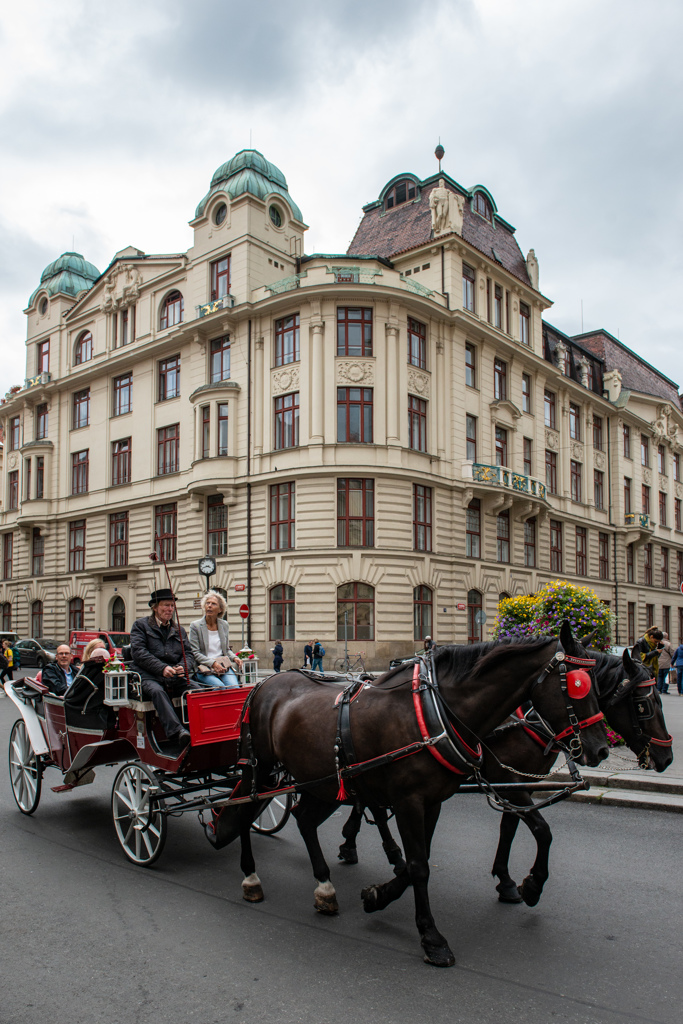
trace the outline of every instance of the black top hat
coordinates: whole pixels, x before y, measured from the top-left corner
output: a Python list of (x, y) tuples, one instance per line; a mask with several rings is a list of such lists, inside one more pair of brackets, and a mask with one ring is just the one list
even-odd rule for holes
[(175, 596), (170, 588), (161, 588), (151, 593), (151, 597), (148, 603), (150, 607), (151, 607), (163, 600), (171, 600), (175, 601)]

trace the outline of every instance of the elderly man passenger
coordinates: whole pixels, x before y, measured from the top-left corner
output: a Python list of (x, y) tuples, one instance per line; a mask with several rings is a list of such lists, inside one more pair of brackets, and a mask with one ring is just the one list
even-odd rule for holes
[(200, 603), (204, 616), (193, 622), (190, 628), (190, 644), (193, 656), (197, 666), (195, 679), (204, 686), (215, 688), (224, 688), (237, 687), (239, 683), (236, 673), (241, 670), (241, 660), (229, 649), (229, 635), (228, 624), (222, 617), (226, 610), (227, 604), (223, 596), (212, 589), (204, 595)]
[(72, 684), (74, 677), (71, 665), (72, 656), (69, 644), (61, 644), (56, 648), (56, 662), (50, 662), (44, 667), (41, 677), (42, 683), (47, 686), (50, 692), (56, 695), (63, 695)]

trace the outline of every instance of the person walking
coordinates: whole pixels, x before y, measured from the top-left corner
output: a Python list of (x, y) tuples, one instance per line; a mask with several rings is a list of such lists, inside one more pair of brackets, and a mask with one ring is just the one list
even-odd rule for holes
[(3, 684), (6, 678), (9, 680), (8, 674), (8, 663), (4, 653), (4, 645), (0, 650), (0, 697), (4, 697), (6, 696)]
[(4, 681), (6, 677), (11, 682), (13, 679), (13, 651), (11, 643), (9, 640), (2, 640), (2, 653), (8, 665), (0, 673), (0, 681)]
[(683, 696), (683, 642), (674, 650), (672, 657), (672, 668), (675, 668), (677, 673), (677, 688), (679, 696)]
[(320, 643), (318, 639), (314, 639), (312, 653), (312, 671), (319, 671), (322, 675), (324, 671), (323, 666), (323, 658), (325, 654), (325, 650)]
[(668, 633), (663, 631), (661, 640), (657, 643), (658, 657), (657, 690), (661, 693), (669, 693), (669, 674), (673, 652), (673, 645), (669, 642)]
[(279, 673), (283, 662), (283, 647), (279, 639), (275, 644), (274, 648), (272, 648), (273, 658), (273, 666), (274, 672)]
[(304, 646), (304, 663), (303, 668), (311, 668), (313, 652), (312, 642), (310, 641)]
[(650, 668), (656, 680), (658, 676), (658, 654), (657, 645), (662, 640), (663, 636), (662, 632), (656, 627), (653, 626), (648, 628), (642, 637), (636, 642), (635, 646), (640, 653), (642, 662)]

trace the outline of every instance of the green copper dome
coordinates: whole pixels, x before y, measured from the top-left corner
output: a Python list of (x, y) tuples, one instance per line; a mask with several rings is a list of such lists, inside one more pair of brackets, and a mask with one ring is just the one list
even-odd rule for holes
[(40, 285), (34, 292), (29, 300), (29, 306), (33, 303), (35, 296), (41, 290), (45, 290), (50, 297), (59, 293), (69, 295), (75, 298), (83, 291), (87, 291), (100, 276), (99, 270), (92, 264), (85, 260), (81, 253), (67, 252), (48, 265), (41, 274)]
[(269, 195), (278, 194), (286, 201), (295, 219), (304, 222), (298, 207), (292, 200), (289, 194), (285, 177), (279, 169), (256, 150), (248, 149), (239, 152), (216, 170), (211, 180), (210, 190), (196, 208), (195, 218), (203, 214), (212, 195), (218, 191), (225, 191), (233, 200), (246, 192), (263, 200)]

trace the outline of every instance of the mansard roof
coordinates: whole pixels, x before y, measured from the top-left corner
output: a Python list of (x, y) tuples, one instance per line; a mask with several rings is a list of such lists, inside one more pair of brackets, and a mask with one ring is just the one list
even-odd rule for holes
[(617, 369), (621, 375), (623, 389), (634, 391), (660, 398), (672, 403), (680, 409), (681, 401), (678, 392), (678, 385), (663, 374), (604, 329), (576, 335), (573, 339), (604, 361), (606, 371)]

